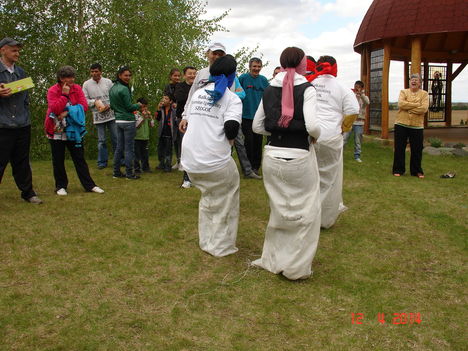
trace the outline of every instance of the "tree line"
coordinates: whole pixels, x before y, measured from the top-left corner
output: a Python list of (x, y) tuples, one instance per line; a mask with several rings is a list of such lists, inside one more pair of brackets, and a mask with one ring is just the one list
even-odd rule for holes
[[(150, 101), (154, 111), (165, 85), (168, 81), (168, 73), (172, 67), (182, 68), (188, 64), (200, 68), (207, 66), (203, 53), (211, 36), (215, 32), (223, 29), (219, 23), (228, 13), (223, 13), (216, 17), (206, 19), (206, 3), (193, 0), (67, 0), (0, 0), (0, 25), (2, 37), (8, 36), (22, 42), (24, 46), (19, 63), (33, 79), (36, 87), (30, 91), (30, 107), (32, 123), (32, 133), (31, 158), (36, 159), (46, 159), (50, 157), (49, 147), (43, 132), (43, 122), (46, 110), (46, 94), (49, 87), (56, 83), (56, 70), (63, 65), (70, 65), (77, 69), (76, 82), (81, 85), (89, 76), (89, 66), (96, 61), (103, 65), (104, 76), (114, 80), (118, 66), (127, 65), (132, 68), (134, 97), (144, 96)], [(88, 116), (86, 149), (87, 157), (95, 158), (97, 154), (97, 136), (90, 116)], [(250, 53), (248, 49), (244, 48), (237, 53), (240, 62), (240, 66), (244, 65)]]

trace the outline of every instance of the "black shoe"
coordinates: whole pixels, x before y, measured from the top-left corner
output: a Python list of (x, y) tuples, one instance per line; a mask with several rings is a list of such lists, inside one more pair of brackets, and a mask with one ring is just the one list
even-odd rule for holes
[(253, 171), (247, 175), (245, 175), (245, 178), (256, 179), (260, 180), (261, 178), (262, 180), (262, 177), (258, 175), (258, 174)]
[(38, 205), (43, 203), (43, 201), (37, 196), (35, 195), (27, 199), (24, 200), (28, 202), (29, 202), (29, 203)]
[(135, 180), (140, 179), (140, 176), (133, 174), (135, 175), (128, 175), (125, 177), (129, 180)]
[(120, 173), (114, 173), (113, 176), (113, 178), (117, 179), (118, 178), (124, 178), (125, 176), (124, 174)]
[(107, 165), (98, 165), (98, 169), (101, 170), (107, 167)]

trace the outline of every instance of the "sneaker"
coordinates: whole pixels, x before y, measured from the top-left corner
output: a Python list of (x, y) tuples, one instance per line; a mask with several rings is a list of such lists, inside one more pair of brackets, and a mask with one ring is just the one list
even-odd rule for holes
[(104, 169), (108, 166), (106, 165), (98, 165), (98, 167), (96, 167), (100, 170)]
[(252, 172), (244, 176), (246, 177), (244, 178), (257, 179), (259, 180), (263, 178), (257, 174), (256, 173), (252, 171)]
[(192, 183), (191, 182), (186, 180), (186, 181), (183, 182), (181, 186), (181, 188), (188, 188), (192, 187)]
[(101, 194), (104, 193), (104, 190), (97, 186), (96, 186), (92, 188), (91, 191), (92, 192)]
[(41, 204), (44, 202), (37, 196), (33, 196), (28, 199), (26, 199), (24, 200), (32, 204)]
[(126, 176), (127, 180), (135, 180), (140, 179), (140, 176), (133, 174), (135, 175), (130, 175)]
[(121, 173), (119, 174), (113, 174), (113, 178), (116, 179), (120, 178), (124, 178), (125, 176), (125, 175)]
[(56, 194), (62, 196), (66, 196), (68, 194), (65, 188), (62, 188), (58, 190), (57, 189)]
[(359, 163), (362, 163), (362, 160), (360, 158), (356, 158), (355, 161)]
[(178, 170), (180, 166), (179, 162), (175, 163), (172, 167), (172, 170)]

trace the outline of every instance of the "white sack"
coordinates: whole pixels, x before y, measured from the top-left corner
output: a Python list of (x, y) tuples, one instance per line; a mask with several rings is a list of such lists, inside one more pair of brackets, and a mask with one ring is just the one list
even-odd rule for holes
[(201, 249), (217, 257), (222, 257), (237, 252), (236, 241), (238, 227), (239, 213), (239, 174), (234, 160), (231, 158), (227, 165), (221, 169), (210, 173), (188, 173), (191, 181), (201, 192), (201, 196), (199, 204), (199, 244)]
[[(289, 161), (282, 159), (275, 158), (278, 154), (278, 150), (288, 153), (288, 149), (265, 146), (262, 167), (265, 188), (269, 197), (270, 211), (270, 216), (266, 231), (262, 257), (251, 264), (265, 269), (276, 274), (282, 273), (286, 277), (291, 280), (308, 278), (312, 274), (311, 265), (317, 249), (320, 231), (320, 202), (319, 175), (316, 160), (315, 152), (313, 148), (308, 152), (304, 150), (290, 149), (302, 156)], [(283, 157), (287, 157), (285, 153)]]
[(346, 208), (342, 203), (343, 168), (343, 138), (341, 134), (331, 139), (320, 141), (314, 144), (320, 176), (320, 193), (322, 206), (321, 223), (321, 228), (329, 228), (334, 225), (340, 213)]

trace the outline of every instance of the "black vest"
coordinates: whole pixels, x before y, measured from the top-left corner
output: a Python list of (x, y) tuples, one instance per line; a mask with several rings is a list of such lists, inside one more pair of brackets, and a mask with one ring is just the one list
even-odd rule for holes
[(293, 118), (287, 128), (280, 127), (278, 124), (281, 114), (281, 108), (282, 88), (269, 86), (265, 89), (263, 97), (263, 106), (265, 113), (265, 130), (271, 133), (270, 145), (279, 147), (294, 148), (309, 150), (309, 135), (306, 129), (303, 112), (304, 94), (305, 90), (313, 85), (307, 82), (302, 84), (295, 86), (293, 91), (294, 101), (294, 113)]

